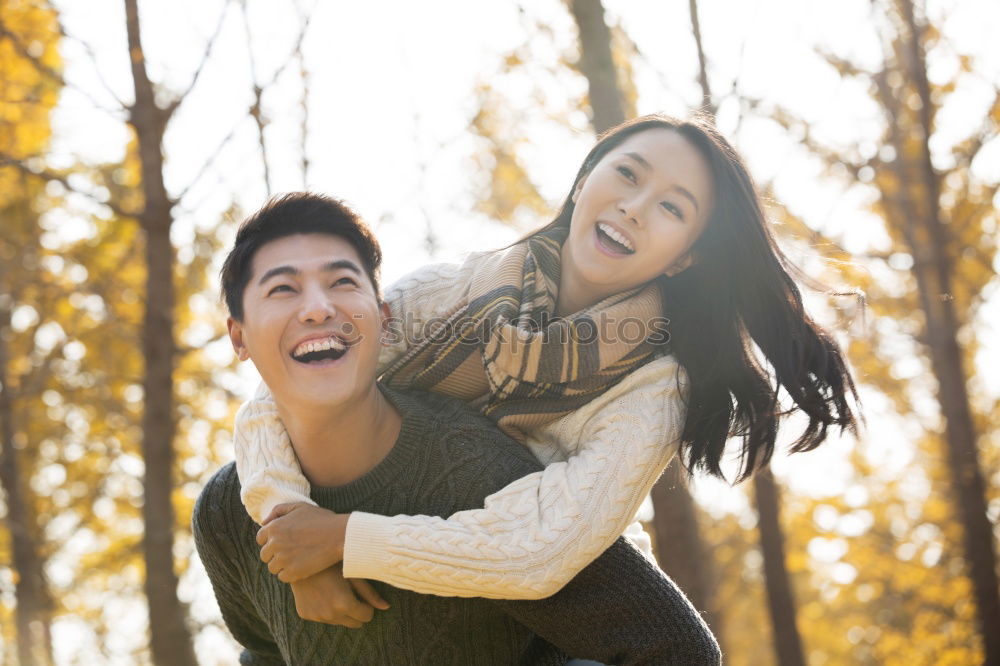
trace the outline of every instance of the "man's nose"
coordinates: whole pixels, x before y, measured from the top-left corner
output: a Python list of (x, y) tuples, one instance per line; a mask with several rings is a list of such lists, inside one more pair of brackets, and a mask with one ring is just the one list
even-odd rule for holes
[(303, 293), (303, 298), (299, 316), (300, 321), (304, 323), (322, 323), (336, 316), (337, 311), (335, 306), (327, 293), (323, 289), (317, 288), (307, 288)]

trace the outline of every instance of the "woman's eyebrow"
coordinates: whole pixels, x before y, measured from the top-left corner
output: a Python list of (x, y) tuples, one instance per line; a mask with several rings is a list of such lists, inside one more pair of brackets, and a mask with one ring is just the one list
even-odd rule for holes
[[(673, 185), (672, 188), (676, 190), (682, 195), (689, 200), (694, 207), (697, 213), (701, 211), (697, 200), (695, 197), (689, 190), (682, 186), (678, 185)], [(652, 170), (651, 164), (639, 154), (634, 152), (630, 152), (625, 154), (632, 159), (645, 169), (648, 170)]]

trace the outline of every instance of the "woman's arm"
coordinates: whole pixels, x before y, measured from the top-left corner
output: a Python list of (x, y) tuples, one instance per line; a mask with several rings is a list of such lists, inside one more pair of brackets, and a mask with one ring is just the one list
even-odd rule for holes
[(400, 588), (437, 595), (513, 599), (540, 599), (555, 593), (616, 540), (634, 518), (640, 504), (676, 451), (684, 414), (680, 389), (684, 375), (673, 357), (662, 357), (643, 367), (583, 408), (542, 429), (541, 435), (564, 443), (580, 441), (576, 455), (516, 481), (485, 499), (485, 508), (460, 512), (447, 519), (423, 516), (382, 516), (360, 512), (352, 513), (348, 522), (344, 552), (344, 575), (350, 578), (377, 579)]
[[(242, 487), (241, 498), (251, 518), (260, 525), (278, 504), (301, 502), (315, 504), (309, 497), (310, 486), (302, 471), (267, 386), (262, 382), (251, 400), (243, 404), (237, 413), (234, 425), (234, 451), (237, 470)], [(377, 370), (380, 374), (426, 333), (428, 322), (433, 322), (440, 314), (434, 307), (444, 307), (453, 297), (447, 293), (469, 280), (466, 267), (450, 264), (436, 264), (423, 267), (402, 278), (386, 291), (386, 300), (390, 309), (390, 332), (380, 352)]]

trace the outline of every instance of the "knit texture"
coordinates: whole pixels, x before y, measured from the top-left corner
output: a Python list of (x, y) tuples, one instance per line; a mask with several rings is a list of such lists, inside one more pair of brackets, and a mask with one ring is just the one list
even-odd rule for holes
[[(482, 411), (509, 434), (522, 441), (524, 434), (583, 406), (655, 356), (664, 334), (652, 325), (662, 319), (662, 299), (659, 287), (654, 283), (616, 294), (570, 316), (556, 317), (562, 246), (569, 229), (559, 227), (544, 230), (506, 249), (470, 256), (460, 269), (472, 279), (448, 284), (446, 292), (428, 297), (451, 305), (453, 310), (445, 321), (427, 322), (406, 341), (410, 349), (386, 370), (380, 379), (392, 387), (430, 390), (479, 404)], [(408, 301), (419, 310), (423, 308), (412, 293)], [(397, 310), (398, 317), (413, 316), (409, 310)]]
[[(276, 579), (259, 559), (255, 536), (257, 528), (241, 506), (239, 482), (232, 463), (215, 474), (200, 495), (193, 518), (195, 541), (228, 628), (245, 648), (241, 664), (540, 664), (564, 662), (563, 652), (608, 663), (637, 664), (719, 664), (718, 646), (699, 616), (669, 579), (626, 540), (620, 539), (558, 594), (540, 601), (496, 601), (428, 596), (375, 583), (392, 608), (376, 612), (375, 619), (358, 631), (300, 620), (296, 613), (290, 588)], [(385, 459), (368, 473), (343, 487), (310, 489), (312, 498), (321, 506), (338, 512), (419, 513), (442, 516), (481, 505), (484, 498), (512, 480), (536, 471), (539, 465), (525, 448), (503, 435), (492, 423), (455, 400), (431, 394), (405, 394), (384, 391), (404, 417), (399, 439)]]
[[(683, 422), (684, 371), (670, 355), (649, 362), (579, 410), (529, 433), (525, 444), (547, 468), (515, 481), (487, 499), (484, 507), (451, 515), (447, 519), (356, 511), (348, 521), (344, 565), (346, 576), (375, 579), (427, 594), (537, 600), (556, 592), (630, 526), (643, 499), (675, 453)], [(241, 408), (234, 434), (237, 465), (244, 483), (243, 498), (249, 513), (259, 522), (281, 501), (308, 501), (307, 485), (270, 396), (263, 384), (256, 397)], [(386, 367), (407, 350), (403, 341), (417, 334), (402, 327), (443, 316), (448, 286), (473, 279), (464, 266), (447, 265), (426, 266), (395, 284), (387, 294), (394, 312), (411, 312), (411, 318), (394, 320), (393, 344), (380, 355), (380, 367)], [(637, 524), (626, 531), (648, 553), (649, 539)]]

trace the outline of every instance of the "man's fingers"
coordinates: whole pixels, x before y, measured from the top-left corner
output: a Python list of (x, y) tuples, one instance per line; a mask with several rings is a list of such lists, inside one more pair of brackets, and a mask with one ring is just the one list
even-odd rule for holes
[(302, 505), (302, 503), (284, 503), (275, 506), (264, 520), (262, 524), (266, 526), (269, 523), (279, 517), (283, 516)]
[(356, 594), (364, 601), (372, 606), (381, 610), (387, 610), (389, 605), (373, 586), (367, 580), (359, 579), (351, 579), (349, 581)]
[(271, 543), (265, 543), (260, 551), (260, 557), (261, 561), (265, 563), (269, 563), (274, 557), (274, 549)]
[(361, 623), (366, 623), (372, 620), (374, 616), (374, 608), (367, 603), (359, 601), (355, 602), (347, 613), (347, 615), (351, 618)]
[(278, 578), (281, 582), (288, 583), (293, 583), (298, 582), (306, 578), (308, 576), (302, 576), (294, 566), (290, 566), (282, 569), (278, 574)]
[[(256, 540), (259, 546), (264, 546), (267, 542), (268, 538), (267, 529), (266, 527), (262, 527), (257, 531)], [(265, 524), (267, 521), (265, 519)]]

